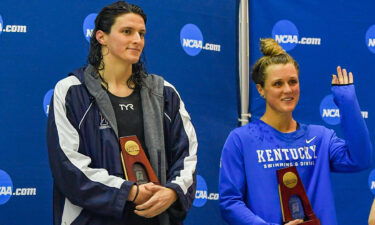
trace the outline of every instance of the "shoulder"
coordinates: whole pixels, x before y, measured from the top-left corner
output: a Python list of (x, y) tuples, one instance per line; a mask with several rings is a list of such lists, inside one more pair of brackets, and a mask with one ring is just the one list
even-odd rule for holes
[(71, 88), (75, 86), (83, 84), (81, 82), (76, 76), (72, 75), (71, 75), (57, 82), (57, 83), (54, 90), (55, 96), (56, 94), (61, 95), (66, 95), (66, 94)]
[(172, 96), (176, 97), (180, 97), (180, 96), (175, 86), (163, 78), (162, 76), (154, 74), (148, 74), (144, 79), (144, 86), (149, 89), (156, 94), (164, 96), (164, 98), (168, 98)]
[(83, 67), (73, 72), (69, 73), (69, 75), (63, 79), (57, 82), (57, 83), (54, 89), (54, 93), (55, 97), (66, 104), (79, 104), (83, 102), (90, 102), (91, 95), (89, 93), (87, 89), (87, 84), (88, 83), (84, 82), (84, 78), (83, 76), (86, 68)]
[(177, 90), (174, 85), (165, 80), (164, 81), (164, 95), (167, 96), (171, 96), (175, 95), (179, 97), (180, 97), (180, 96)]
[(309, 125), (302, 125), (302, 128), (304, 128), (308, 137), (319, 137), (324, 139), (325, 138), (329, 138), (336, 132), (332, 129), (330, 129), (324, 126), (320, 125), (317, 125), (311, 124)]
[(148, 74), (143, 80), (143, 87), (150, 90), (153, 94), (160, 96), (164, 95), (163, 94), (164, 82), (164, 78), (161, 76), (154, 74)]
[(318, 133), (321, 132), (319, 133), (329, 132), (333, 130), (331, 129), (330, 129), (322, 125), (310, 124), (306, 125), (302, 124), (302, 126), (306, 127), (305, 129), (310, 132), (314, 132)]
[(147, 74), (144, 78), (144, 82), (148, 84), (152, 84), (163, 83), (164, 79), (162, 76), (154, 74)]
[(258, 122), (259, 121), (253, 121), (243, 126), (239, 127), (236, 128), (231, 131), (228, 137), (228, 138), (243, 139), (243, 138), (247, 139), (251, 139), (256, 136), (257, 136), (262, 133), (262, 131), (261, 127)]
[(237, 153), (242, 154), (244, 150), (245, 149), (249, 148), (255, 144), (253, 143), (259, 143), (253, 140), (260, 132), (259, 133), (259, 128), (257, 124), (253, 122), (252, 122), (248, 124), (234, 129), (230, 132), (226, 140), (224, 145), (223, 152), (227, 152), (227, 151), (231, 152), (236, 149)]
[(173, 105), (178, 106), (183, 103), (180, 95), (174, 85), (169, 82), (165, 80), (163, 82), (163, 94), (165, 103), (168, 105), (172, 104)]
[(64, 78), (57, 82), (56, 86), (55, 87), (55, 92), (57, 89), (57, 91), (61, 90), (62, 91), (67, 90), (73, 86), (82, 85), (84, 82), (84, 75), (85, 71), (89, 68), (89, 66), (85, 66), (77, 69), (71, 72)]
[(245, 125), (237, 128), (233, 130), (234, 132), (241, 133), (249, 133), (253, 134), (258, 132), (262, 130), (263, 124), (259, 121), (261, 120), (256, 119)]
[(179, 93), (176, 88), (172, 84), (165, 80), (164, 79), (163, 88), (164, 108), (165, 112), (170, 115), (176, 115), (180, 112), (181, 116), (186, 117), (190, 119), (190, 115), (189, 114), (186, 110), (185, 105), (181, 98)]

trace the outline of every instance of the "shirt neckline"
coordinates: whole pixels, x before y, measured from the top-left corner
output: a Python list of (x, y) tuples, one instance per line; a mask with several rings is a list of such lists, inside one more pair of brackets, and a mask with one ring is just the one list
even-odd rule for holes
[(288, 132), (288, 133), (281, 132), (271, 126), (263, 121), (259, 119), (253, 121), (258, 124), (263, 128), (267, 130), (274, 135), (282, 139), (287, 140), (295, 140), (304, 135), (306, 131), (306, 126), (303, 124), (297, 122), (298, 124), (298, 129), (292, 132)]

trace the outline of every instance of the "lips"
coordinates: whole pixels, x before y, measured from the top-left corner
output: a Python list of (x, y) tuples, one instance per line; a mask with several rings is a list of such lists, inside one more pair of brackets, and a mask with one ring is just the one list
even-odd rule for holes
[(132, 48), (126, 48), (129, 50), (136, 51), (140, 52), (140, 49)]
[(292, 97), (285, 97), (287, 98), (282, 98), (281, 101), (286, 101), (287, 102), (292, 101), (295, 99)]

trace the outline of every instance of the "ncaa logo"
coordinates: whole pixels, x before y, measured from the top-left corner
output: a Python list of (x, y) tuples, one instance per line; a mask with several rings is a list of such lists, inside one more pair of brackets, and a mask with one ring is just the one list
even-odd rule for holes
[(52, 89), (48, 91), (45, 95), (43, 101), (43, 108), (46, 115), (47, 117), (49, 113), (49, 108), (50, 104), (54, 89)]
[(366, 33), (365, 39), (366, 43), (367, 46), (369, 50), (373, 53), (375, 53), (375, 25), (371, 25), (373, 26), (370, 26)]
[(274, 26), (272, 30), (272, 36), (283, 48), (286, 51), (292, 50), (298, 43), (298, 39), (299, 33), (297, 28), (291, 21), (287, 20), (279, 20)]
[(192, 24), (187, 24), (181, 29), (180, 34), (180, 39), (182, 47), (187, 54), (191, 56), (195, 56), (199, 54), (201, 51), (203, 47), (203, 36), (201, 30), (196, 25)]
[(97, 16), (96, 12), (91, 14), (89, 14), (85, 19), (83, 23), (83, 32), (84, 36), (89, 43), (92, 35), (93, 30), (95, 26), (95, 20)]
[(193, 202), (193, 206), (197, 207), (201, 207), (205, 205), (207, 201), (207, 184), (203, 177), (199, 175), (197, 175), (197, 188), (195, 196), (195, 200)]
[(374, 171), (373, 169), (369, 175), (368, 182), (368, 184), (370, 189), (374, 196), (375, 194), (375, 168)]
[(327, 123), (331, 125), (336, 125), (340, 123), (340, 113), (338, 108), (333, 99), (333, 95), (326, 95), (328, 96), (324, 97), (320, 105), (320, 114), (323, 120)]
[(12, 194), (13, 185), (12, 181), (10, 177), (5, 171), (1, 170), (0, 171), (0, 205), (4, 204), (11, 198)]

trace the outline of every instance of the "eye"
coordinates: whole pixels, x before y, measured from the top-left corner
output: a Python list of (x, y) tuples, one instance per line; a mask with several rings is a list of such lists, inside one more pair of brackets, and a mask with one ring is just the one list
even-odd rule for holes
[(131, 34), (131, 29), (124, 29), (123, 32), (125, 34)]
[(146, 33), (144, 32), (139, 32), (140, 37), (143, 38), (145, 37)]
[(277, 81), (272, 85), (276, 87), (281, 87), (282, 86), (282, 82), (281, 81)]
[(289, 83), (290, 85), (294, 85), (298, 84), (298, 80), (294, 79), (290, 80)]

